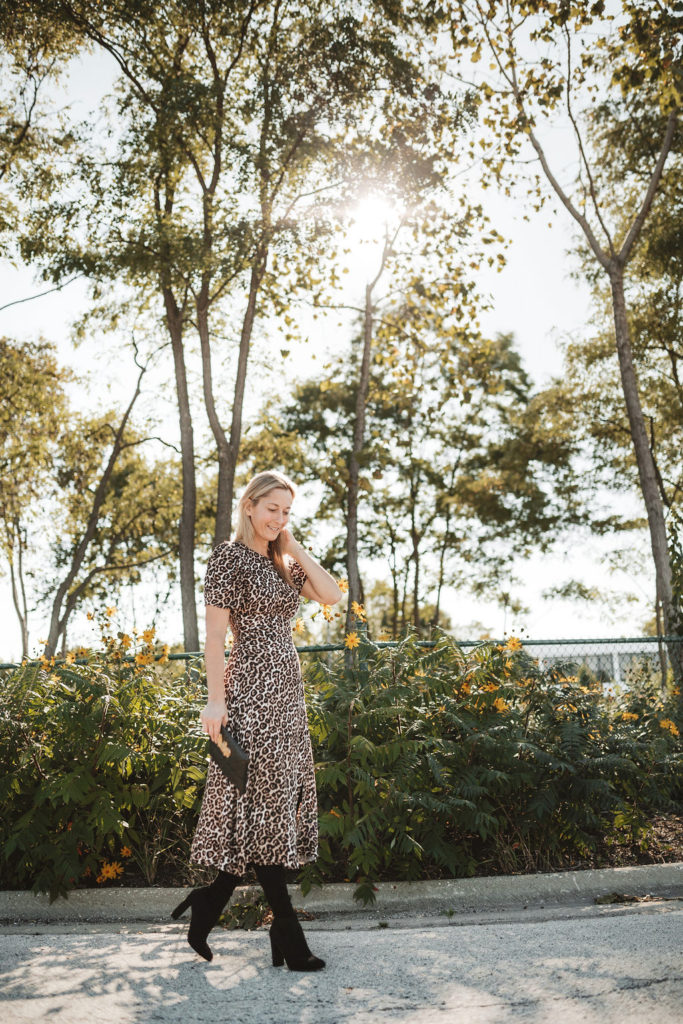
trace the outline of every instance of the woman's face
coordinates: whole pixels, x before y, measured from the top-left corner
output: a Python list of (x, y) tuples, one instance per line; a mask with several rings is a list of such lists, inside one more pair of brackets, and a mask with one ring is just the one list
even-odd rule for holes
[(247, 511), (256, 535), (262, 539), (268, 541), (275, 540), (282, 529), (288, 524), (292, 501), (291, 492), (285, 488), (275, 488), (259, 499), (256, 503), (250, 502)]

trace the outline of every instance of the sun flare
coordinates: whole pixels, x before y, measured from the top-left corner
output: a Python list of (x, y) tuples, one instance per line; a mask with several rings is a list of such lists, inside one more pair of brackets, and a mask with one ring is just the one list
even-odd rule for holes
[(381, 242), (397, 216), (398, 211), (394, 204), (382, 196), (368, 195), (361, 199), (351, 210), (352, 225), (351, 230), (357, 237), (357, 244)]
[(369, 194), (365, 196), (349, 209), (349, 222), (347, 226), (345, 239), (352, 278), (366, 280), (373, 278), (380, 266), (385, 239), (394, 232), (400, 216), (400, 212), (394, 203), (382, 196)]

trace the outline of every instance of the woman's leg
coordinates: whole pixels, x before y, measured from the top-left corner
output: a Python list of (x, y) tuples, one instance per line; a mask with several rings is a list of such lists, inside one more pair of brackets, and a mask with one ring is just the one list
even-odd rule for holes
[(314, 956), (309, 949), (300, 924), (291, 903), (287, 890), (284, 867), (280, 865), (254, 865), (257, 877), (263, 889), (274, 916), (270, 931), (272, 961), (274, 966), (281, 966), (286, 960), (289, 970), (306, 971), (316, 971), (325, 966), (325, 961)]
[(263, 889), (267, 900), (276, 918), (295, 918), (296, 914), (292, 907), (291, 901), (288, 894), (285, 876), (285, 868), (281, 865), (253, 865), (259, 882)]
[(213, 882), (206, 886), (192, 891), (189, 895), (172, 913), (172, 918), (178, 918), (189, 905), (191, 909), (191, 920), (187, 937), (189, 943), (198, 954), (210, 962), (213, 955), (206, 941), (209, 933), (217, 922), (224, 908), (230, 899), (235, 888), (240, 882), (240, 877), (220, 869)]

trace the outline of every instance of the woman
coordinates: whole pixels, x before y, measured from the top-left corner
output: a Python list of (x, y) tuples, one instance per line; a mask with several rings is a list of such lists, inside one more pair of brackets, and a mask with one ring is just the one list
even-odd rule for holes
[[(299, 594), (323, 604), (335, 604), (342, 595), (336, 582), (293, 537), (287, 525), (296, 489), (285, 475), (270, 471), (257, 474), (248, 484), (238, 505), (235, 541), (218, 544), (209, 560), (205, 576), (207, 704), (200, 715), (204, 730), (215, 742), (224, 723), (250, 756), (246, 789), (243, 796), (211, 760), (202, 805), (191, 849), (191, 862), (218, 867), (215, 882), (194, 891), (172, 912), (175, 919), (190, 905), (192, 916), (187, 939), (195, 951), (209, 961), (213, 956), (206, 940), (249, 864), (253, 865), (274, 915), (270, 933), (273, 966), (286, 962), (290, 970), (319, 970), (325, 962), (311, 954), (287, 893), (285, 870), (316, 860), (318, 842), (315, 778), (299, 660), (292, 638), (291, 620), (298, 610)], [(224, 662), (225, 636), (230, 624), (234, 641), (226, 666)]]

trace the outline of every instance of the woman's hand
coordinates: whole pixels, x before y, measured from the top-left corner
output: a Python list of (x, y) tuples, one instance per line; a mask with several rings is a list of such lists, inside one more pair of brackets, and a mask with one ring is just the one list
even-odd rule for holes
[(291, 531), (288, 527), (283, 527), (280, 531), (279, 535), (281, 547), (281, 551), (284, 555), (286, 553), (296, 557), (297, 552), (301, 551), (301, 546), (298, 541), (296, 541)]
[(213, 742), (217, 742), (220, 732), (221, 725), (227, 725), (228, 718), (225, 701), (216, 700), (208, 702), (200, 714), (200, 719), (202, 723), (203, 731), (207, 733)]
[(281, 543), (281, 551), (288, 554), (298, 562), (307, 574), (307, 578), (300, 592), (302, 596), (322, 604), (334, 604), (342, 598), (342, 592), (334, 578), (313, 559), (303, 545), (295, 539), (288, 528), (284, 527), (280, 532)]

